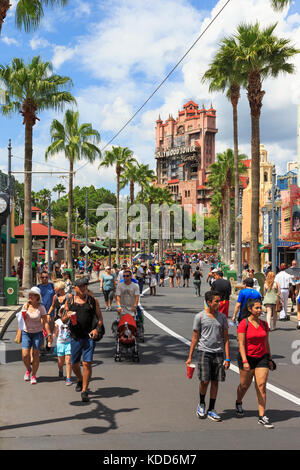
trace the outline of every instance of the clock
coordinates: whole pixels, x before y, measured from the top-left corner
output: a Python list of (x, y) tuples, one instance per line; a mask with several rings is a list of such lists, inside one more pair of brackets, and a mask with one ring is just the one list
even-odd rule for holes
[(6, 220), (10, 212), (9, 196), (5, 193), (0, 192), (0, 225), (5, 224), (6, 222)]

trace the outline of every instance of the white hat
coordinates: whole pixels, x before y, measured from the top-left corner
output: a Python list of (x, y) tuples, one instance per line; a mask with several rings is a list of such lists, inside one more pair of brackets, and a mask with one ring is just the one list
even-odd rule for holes
[(217, 269), (213, 269), (212, 272), (214, 273), (220, 271)]
[(41, 294), (41, 293), (40, 289), (37, 287), (35, 286), (33, 287), (29, 290), (28, 295), (31, 293), (32, 293), (39, 296), (41, 302), (42, 299)]
[(106, 270), (108, 270), (112, 268), (110, 266), (106, 266), (105, 269)]

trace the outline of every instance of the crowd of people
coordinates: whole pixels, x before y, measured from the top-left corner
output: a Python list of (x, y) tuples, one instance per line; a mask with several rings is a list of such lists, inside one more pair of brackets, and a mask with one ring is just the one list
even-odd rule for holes
[[(188, 288), (192, 279), (196, 297), (200, 297), (204, 266), (210, 270), (206, 280), (209, 288), (204, 297), (204, 310), (195, 316), (190, 351), (186, 364), (191, 364), (194, 350), (198, 348), (198, 375), (200, 383), (199, 394), (200, 398), (196, 413), (200, 419), (208, 417), (214, 421), (222, 420), (215, 408), (219, 382), (223, 382), (231, 361), (228, 328), (230, 298), (232, 294), (232, 283), (224, 278), (219, 257), (196, 255), (177, 255), (168, 263), (151, 260), (146, 262), (130, 263), (126, 260), (120, 265), (106, 266), (104, 270), (100, 262), (93, 266), (107, 312), (116, 309), (118, 316), (128, 312), (136, 317), (145, 285), (149, 285), (149, 296), (155, 296), (158, 288), (163, 289), (167, 284), (169, 288)], [(54, 339), (56, 343), (53, 351), (57, 358), (59, 379), (64, 376), (64, 365), (66, 370), (65, 385), (72, 385), (72, 370), (77, 380), (76, 390), (81, 392), (82, 402), (89, 401), (88, 386), (91, 378), (93, 357), (96, 341), (103, 333), (103, 317), (99, 302), (88, 286), (90, 276), (81, 275), (72, 283), (64, 261), (60, 267), (61, 276), (53, 283), (46, 268), (40, 271), (40, 282), (29, 291), (28, 300), (19, 316), (19, 325), (22, 330), (22, 356), (25, 367), (24, 380), (36, 385), (40, 353), (45, 354), (52, 348)], [(300, 329), (300, 298), (298, 290), (298, 279), (287, 273), (285, 265), (281, 265), (280, 272), (276, 274), (269, 270), (266, 276), (262, 293), (255, 287), (253, 271), (247, 267), (248, 274), (244, 279), (235, 304), (230, 324), (237, 327), (237, 336), (239, 347), (238, 363), (240, 374), (240, 382), (236, 396), (236, 414), (240, 417), (244, 415), (243, 400), (254, 377), (258, 403), (259, 423), (268, 428), (274, 427), (266, 415), (266, 386), (269, 370), (273, 370), (276, 366), (272, 358), (269, 341), (269, 332), (276, 329), (277, 316), (284, 312), (280, 320), (287, 318), (287, 300), (292, 287), (297, 300), (298, 318), (297, 328)], [(210, 402), (206, 409), (205, 398), (210, 383)], [(259, 317), (266, 312), (266, 322)], [(78, 265), (79, 274), (82, 274), (82, 267)]]

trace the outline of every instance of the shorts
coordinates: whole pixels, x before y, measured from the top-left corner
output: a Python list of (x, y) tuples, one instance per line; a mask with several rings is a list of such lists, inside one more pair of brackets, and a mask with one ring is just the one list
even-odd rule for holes
[(188, 274), (183, 274), (183, 280), (189, 280), (190, 279), (190, 275)]
[(103, 290), (103, 294), (104, 296), (105, 302), (112, 301), (114, 296), (114, 290)]
[(71, 342), (71, 364), (73, 365), (81, 361), (81, 357), (83, 362), (92, 362), (93, 360), (93, 355), (95, 347), (95, 342), (90, 338), (85, 338), (83, 339), (77, 339), (79, 340), (72, 339)]
[(228, 318), (229, 310), (229, 300), (222, 300), (224, 301), (220, 301), (219, 308), (219, 312), (223, 314)]
[(22, 349), (30, 349), (33, 347), (34, 350), (40, 350), (43, 342), (44, 337), (43, 336), (43, 332), (31, 333), (27, 333), (29, 332), (22, 331)]
[(67, 343), (57, 343), (54, 350), (54, 355), (59, 356), (59, 357), (62, 356), (71, 355), (71, 342)]
[(224, 353), (210, 353), (202, 351), (198, 351), (198, 377), (201, 382), (214, 381), (222, 382), (225, 381), (226, 373), (225, 375), (224, 360)]
[[(250, 357), (252, 356), (246, 356), (251, 370), (253, 370), (257, 368), (265, 368), (269, 369), (269, 363), (268, 361), (269, 357), (268, 353), (260, 358)], [(238, 359), (238, 363), (239, 369), (243, 370), (243, 362), (241, 356), (239, 352)]]

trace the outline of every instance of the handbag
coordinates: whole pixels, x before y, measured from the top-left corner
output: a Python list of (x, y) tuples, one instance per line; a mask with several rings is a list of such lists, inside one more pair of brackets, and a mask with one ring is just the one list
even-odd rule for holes
[(277, 295), (277, 298), (276, 305), (275, 309), (277, 313), (282, 311), (283, 307), (283, 304), (279, 295)]
[(15, 343), (20, 344), (22, 341), (22, 330), (18, 328), (16, 334), (14, 341)]
[(98, 333), (98, 335), (96, 339), (93, 339), (94, 342), (97, 342), (101, 340), (105, 334), (105, 328), (103, 324), (102, 323), (101, 327), (97, 327)]
[(273, 369), (270, 368), (270, 364), (269, 367), (269, 369), (274, 371), (278, 368), (277, 367), (276, 363), (272, 360), (273, 361), (269, 361), (272, 362), (273, 366)]

